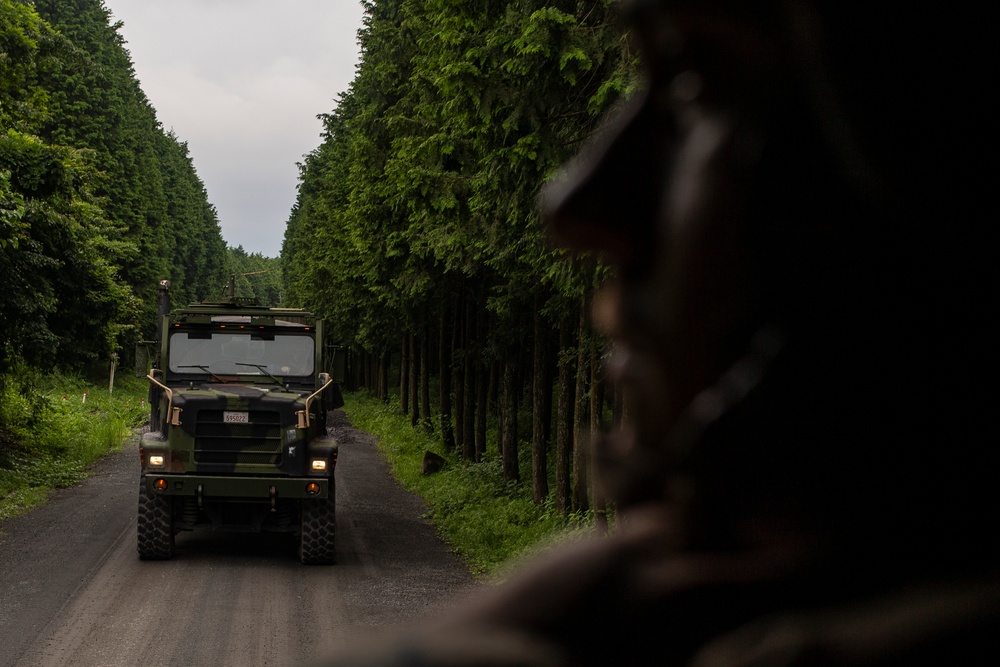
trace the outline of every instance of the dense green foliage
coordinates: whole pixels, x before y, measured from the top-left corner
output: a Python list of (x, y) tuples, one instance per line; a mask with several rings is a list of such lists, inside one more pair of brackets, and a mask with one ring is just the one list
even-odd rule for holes
[[(538, 425), (533, 427), (532, 446), (539, 452), (534, 476), (538, 503), (548, 495), (542, 463), (555, 424), (567, 421), (570, 434), (603, 413), (603, 392), (596, 381), (597, 346), (580, 327), (580, 314), (601, 270), (594, 262), (572, 261), (548, 246), (535, 203), (540, 187), (594, 130), (598, 116), (628, 92), (635, 80), (633, 61), (616, 19), (614, 0), (535, 0), (513, 3), (436, 0), (383, 0), (365, 3), (367, 15), (360, 36), (363, 57), (354, 82), (325, 120), (324, 142), (303, 163), (299, 196), (288, 223), (282, 253), (288, 303), (316, 310), (329, 319), (338, 338), (355, 352), (355, 379), (385, 398), (394, 351), (399, 350), (402, 410), (429, 424), (429, 374), (438, 378), (441, 431), (446, 448), (461, 448), (467, 460), (485, 455), (486, 411), (496, 418), (506, 479), (520, 479), (518, 408), (529, 390)], [(573, 363), (557, 390), (573, 396), (552, 416), (554, 369)], [(566, 510), (569, 486), (564, 483), (556, 500)], [(576, 484), (583, 490), (577, 506), (586, 505), (585, 479)], [(563, 456), (560, 479), (565, 482), (569, 457)]]
[(118, 374), (113, 393), (109, 393), (107, 380), (100, 386), (94, 386), (72, 377), (43, 374), (20, 367), (19, 372), (0, 389), (0, 423), (8, 426), (0, 431), (0, 521), (44, 500), (50, 490), (74, 484), (86, 476), (86, 467), (110, 451), (117, 450), (132, 433), (132, 429), (149, 417), (144, 400), (147, 389), (146, 381)]
[[(495, 574), (530, 551), (570, 535), (583, 533), (590, 524), (586, 515), (563, 516), (556, 513), (551, 504), (539, 506), (533, 503), (530, 491), (519, 485), (505, 482), (496, 458), (476, 463), (462, 461), (460, 457), (442, 450), (439, 440), (410, 426), (409, 420), (391, 407), (363, 392), (345, 394), (346, 409), (354, 426), (378, 437), (378, 446), (391, 465), (393, 473), (403, 486), (424, 498), (430, 507), (429, 519), (477, 574)], [(423, 455), (428, 450), (444, 456), (447, 461), (443, 469), (431, 475), (422, 474)]]
[[(229, 261), (216, 216), (183, 142), (162, 128), (136, 79), (127, 49), (102, 0), (0, 0), (0, 436), (4, 457), (20, 441), (27, 447), (36, 435), (26, 423), (48, 431), (59, 408), (38, 400), (23, 376), (55, 368), (76, 371), (107, 367), (112, 358), (129, 356), (136, 341), (150, 338), (155, 327), (157, 281), (170, 278), (176, 302), (186, 302), (221, 293)], [(26, 401), (34, 406), (33, 418), (24, 423), (17, 406)]]
[(128, 348), (154, 325), (156, 283), (169, 277), (180, 300), (193, 300), (218, 291), (224, 276), (226, 250), (215, 215), (183, 142), (163, 130), (135, 78), (127, 50), (102, 0), (39, 0), (35, 3), (1, 0), (0, 9), (0, 211), (0, 342), (5, 366), (18, 358), (39, 366), (79, 366)]
[[(540, 186), (592, 131), (595, 118), (626, 90), (632, 70), (613, 16), (614, 1), (502, 3), (392, 0), (366, 4), (369, 12), (360, 38), (364, 56), (356, 78), (334, 112), (326, 116), (325, 142), (305, 160), (298, 202), (289, 220), (282, 254), (291, 298), (332, 316), (343, 338), (373, 351), (397, 339), (399, 332), (387, 324), (414, 318), (446, 293), (464, 288), (473, 290), (492, 314), (513, 320), (541, 287), (547, 296), (578, 296), (590, 283), (569, 271), (566, 263), (545, 244), (534, 201)], [(357, 312), (358, 300), (370, 302)]]

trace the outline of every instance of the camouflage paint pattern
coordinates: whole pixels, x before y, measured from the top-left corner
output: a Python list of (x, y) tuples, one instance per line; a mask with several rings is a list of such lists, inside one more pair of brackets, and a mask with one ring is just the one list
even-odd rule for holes
[[(323, 385), (320, 371), (324, 368), (323, 321), (304, 311), (210, 304), (199, 304), (176, 310), (165, 318), (160, 350), (161, 381), (172, 390), (172, 399), (154, 385), (156, 405), (150, 431), (141, 438), (140, 448), (144, 483), (150, 492), (157, 478), (168, 482), (161, 494), (222, 499), (268, 500), (274, 491), (281, 498), (327, 498), (337, 458), (337, 442), (326, 434), (324, 409), (342, 406), (337, 386), (329, 387), (330, 397), (319, 396), (309, 407), (308, 427), (300, 428), (299, 413), (306, 410), (306, 399)], [(316, 342), (314, 372), (308, 383), (297, 377), (280, 385), (265, 375), (214, 376), (194, 368), (190, 374), (169, 371), (169, 335), (174, 332), (199, 332), (204, 334), (237, 328), (268, 335), (307, 334)], [(313, 471), (310, 463), (319, 458), (326, 462), (326, 470)], [(148, 462), (151, 455), (164, 456), (163, 466), (153, 466)], [(318, 493), (306, 492), (306, 484), (318, 484)]]

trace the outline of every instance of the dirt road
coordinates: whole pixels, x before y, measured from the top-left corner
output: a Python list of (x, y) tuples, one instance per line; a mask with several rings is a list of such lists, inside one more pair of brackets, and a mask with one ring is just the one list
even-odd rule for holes
[(80, 665), (296, 665), (324, 654), (364, 631), (397, 625), (424, 616), (475, 589), (472, 578), (421, 517), (427, 508), (396, 485), (368, 435), (354, 429), (339, 412), (332, 427), (341, 443), (337, 475), (337, 564), (329, 567), (299, 565), (294, 537), (286, 535), (215, 533), (179, 534), (175, 559), (164, 562), (139, 562), (135, 549), (136, 483), (139, 459), (135, 443), (100, 464), (93, 475), (79, 487), (60, 491), (48, 505), (0, 525), (0, 667)]

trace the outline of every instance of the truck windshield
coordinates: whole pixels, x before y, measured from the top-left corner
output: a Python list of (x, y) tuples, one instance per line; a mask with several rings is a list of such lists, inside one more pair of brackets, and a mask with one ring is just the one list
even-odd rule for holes
[(314, 373), (314, 339), (306, 335), (288, 335), (276, 334), (271, 338), (262, 339), (247, 333), (216, 332), (204, 333), (174, 332), (169, 339), (169, 368), (171, 372), (188, 374), (241, 375), (308, 376)]

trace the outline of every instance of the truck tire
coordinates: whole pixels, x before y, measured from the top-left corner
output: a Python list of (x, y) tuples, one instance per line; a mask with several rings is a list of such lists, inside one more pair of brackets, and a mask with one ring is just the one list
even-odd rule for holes
[(331, 479), (328, 498), (324, 499), (308, 500), (301, 501), (300, 510), (301, 520), (299, 556), (302, 563), (312, 565), (327, 565), (335, 563), (335, 493), (334, 486)]
[(137, 523), (137, 549), (141, 560), (163, 560), (170, 559), (174, 553), (173, 507), (171, 497), (148, 492), (145, 485), (145, 481), (141, 480), (139, 489)]

